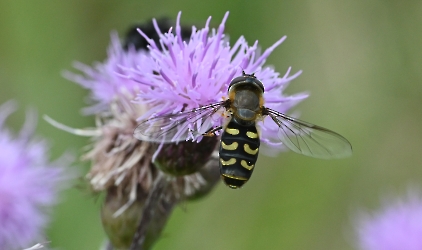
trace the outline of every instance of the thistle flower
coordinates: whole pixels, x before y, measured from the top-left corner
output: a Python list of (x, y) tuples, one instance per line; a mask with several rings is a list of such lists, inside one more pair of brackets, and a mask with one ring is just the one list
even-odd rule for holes
[(0, 249), (22, 249), (43, 241), (43, 231), (46, 226), (48, 221), (48, 217), (46, 212), (57, 200), (58, 191), (62, 189), (64, 181), (67, 179), (64, 169), (66, 163), (60, 160), (54, 163), (48, 162), (48, 148), (46, 142), (40, 139), (33, 139), (35, 118), (34, 113), (28, 113), (26, 122), (19, 134), (15, 137), (4, 125), (4, 121), (15, 109), (16, 104), (10, 101), (0, 106), (0, 226)]
[[(174, 140), (183, 142), (163, 144), (141, 141), (134, 138), (133, 133), (139, 121), (154, 115), (174, 113), (212, 103), (222, 101), (225, 97), (231, 79), (241, 74), (242, 70), (253, 73), (265, 84), (266, 106), (281, 112), (285, 112), (308, 95), (304, 94), (286, 97), (281, 94), (288, 82), (298, 76), (301, 72), (289, 76), (290, 68), (282, 77), (270, 67), (264, 67), (265, 60), (277, 46), (284, 42), (285, 36), (261, 54), (257, 41), (251, 47), (242, 36), (231, 46), (223, 31), (228, 14), (227, 12), (217, 31), (210, 28), (210, 17), (202, 29), (192, 28), (190, 33), (180, 23), (180, 12), (174, 30), (153, 19), (152, 26), (145, 26), (138, 29), (140, 40), (133, 39), (133, 32), (129, 32), (130, 37), (123, 46), (117, 36), (112, 33), (112, 42), (105, 62), (96, 64), (94, 68), (78, 63), (74, 66), (83, 72), (84, 76), (66, 73), (66, 77), (91, 90), (91, 99), (93, 105), (84, 110), (86, 114), (95, 114), (97, 118), (97, 128), (90, 130), (73, 130), (61, 125), (56, 125), (78, 134), (92, 136), (94, 141), (92, 148), (83, 158), (92, 161), (92, 167), (87, 176), (94, 191), (107, 191), (107, 198), (103, 213), (103, 224), (113, 228), (108, 234), (114, 234), (112, 238), (122, 239), (134, 234), (132, 230), (123, 229), (121, 225), (128, 221), (141, 219), (141, 223), (146, 218), (154, 224), (164, 225), (172, 207), (181, 200), (200, 197), (208, 193), (215, 185), (219, 179), (218, 160), (216, 149), (219, 137), (199, 138), (195, 141), (186, 141), (192, 138), (179, 137)], [(274, 123), (262, 125), (263, 142), (280, 150), (280, 143), (274, 143), (278, 128)], [(156, 189), (155, 184), (164, 171), (167, 184), (162, 188), (162, 192), (157, 201), (151, 201)], [(163, 208), (165, 216), (148, 218), (148, 209), (158, 209)], [(133, 205), (144, 209), (142, 216), (133, 212)], [(112, 244), (126, 247), (127, 242), (116, 242)], [(142, 45), (131, 44), (134, 40)], [(148, 44), (146, 51), (143, 44)], [(119, 232), (119, 236), (113, 237)]]
[[(261, 54), (257, 40), (251, 47), (242, 36), (231, 47), (224, 34), (225, 23), (228, 17), (228, 11), (217, 31), (213, 29), (211, 35), (209, 25), (211, 18), (207, 20), (205, 28), (199, 30), (193, 27), (189, 41), (182, 41), (181, 36), (180, 20), (181, 12), (177, 18), (177, 23), (174, 34), (170, 32), (162, 34), (157, 28), (161, 43), (157, 43), (140, 30), (139, 31), (150, 44), (149, 49), (150, 54), (141, 66), (124, 68), (125, 75), (128, 79), (132, 79), (140, 84), (139, 93), (136, 100), (137, 103), (150, 106), (148, 111), (137, 119), (143, 120), (155, 115), (174, 113), (221, 101), (225, 98), (230, 81), (235, 77), (241, 75), (243, 71), (253, 74), (265, 84), (266, 91), (264, 95), (266, 106), (283, 113), (308, 96), (302, 93), (297, 95), (285, 97), (282, 92), (290, 81), (300, 75), (300, 71), (290, 77), (290, 67), (282, 77), (270, 67), (264, 67), (265, 61), (272, 51), (285, 40), (285, 36), (280, 39), (273, 45)], [(262, 142), (272, 145), (282, 145), (272, 141), (279, 141), (277, 136), (278, 126), (273, 123), (260, 123), (262, 130)], [(173, 141), (182, 141), (192, 139), (175, 137)], [(199, 137), (198, 142), (203, 138)]]
[(358, 245), (361, 250), (417, 250), (422, 249), (422, 195), (419, 193), (411, 190), (405, 198), (397, 198), (394, 200), (390, 200), (385, 206), (375, 213), (369, 214), (362, 214), (359, 219), (356, 227), (358, 239)]

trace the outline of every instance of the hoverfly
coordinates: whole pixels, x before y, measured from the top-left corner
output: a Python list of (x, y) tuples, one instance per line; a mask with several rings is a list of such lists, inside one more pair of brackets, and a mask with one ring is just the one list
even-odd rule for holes
[[(142, 121), (134, 131), (134, 136), (141, 140), (162, 143), (174, 143), (181, 140), (176, 138), (189, 138), (193, 140), (201, 136), (214, 136), (222, 129), (219, 152), (220, 162), (220, 174), (226, 185), (234, 189), (239, 188), (248, 181), (254, 169), (257, 160), (260, 143), (259, 134), (256, 127), (256, 122), (268, 117), (278, 126), (278, 136), (280, 141), (292, 151), (308, 156), (319, 158), (341, 158), (351, 155), (352, 151), (351, 144), (341, 135), (325, 128), (302, 121), (271, 109), (264, 106), (264, 85), (253, 74), (249, 75), (243, 72), (242, 76), (234, 78), (230, 83), (228, 89), (228, 99), (220, 102), (173, 114), (162, 115)], [(227, 113), (228, 122), (226, 126), (221, 126), (221, 114), (220, 110)], [(213, 126), (215, 124), (220, 126)]]

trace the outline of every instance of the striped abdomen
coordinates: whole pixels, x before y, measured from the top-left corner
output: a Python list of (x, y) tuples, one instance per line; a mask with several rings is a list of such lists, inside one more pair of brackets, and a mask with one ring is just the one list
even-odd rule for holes
[(260, 142), (255, 123), (247, 126), (243, 126), (239, 124), (232, 119), (222, 133), (219, 153), (220, 157), (220, 172), (225, 184), (234, 189), (239, 188), (249, 179), (253, 171), (256, 161), (257, 161)]

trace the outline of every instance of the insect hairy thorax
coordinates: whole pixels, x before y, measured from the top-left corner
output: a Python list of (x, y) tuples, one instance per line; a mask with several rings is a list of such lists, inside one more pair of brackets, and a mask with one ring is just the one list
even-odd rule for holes
[(262, 114), (262, 110), (264, 102), (263, 96), (264, 88), (262, 83), (252, 75), (243, 74), (243, 76), (233, 79), (230, 85), (228, 90), (229, 94), (229, 98), (231, 102), (230, 108), (235, 120), (239, 123), (244, 124), (250, 124), (255, 122)]

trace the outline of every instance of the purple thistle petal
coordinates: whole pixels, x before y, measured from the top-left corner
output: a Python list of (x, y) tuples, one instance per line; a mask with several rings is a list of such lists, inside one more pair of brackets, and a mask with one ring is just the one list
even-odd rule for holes
[(274, 44), (270, 47), (265, 50), (264, 54), (262, 54), (257, 61), (253, 64), (252, 68), (255, 68), (261, 66), (265, 61), (268, 56), (272, 53), (274, 49), (282, 43), (287, 37), (288, 36), (284, 36), (280, 39)]

